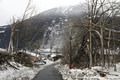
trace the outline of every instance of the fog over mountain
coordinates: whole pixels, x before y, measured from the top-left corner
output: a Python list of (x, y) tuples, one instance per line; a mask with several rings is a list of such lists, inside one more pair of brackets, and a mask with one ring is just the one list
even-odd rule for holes
[[(62, 26), (63, 26), (65, 21), (67, 21), (68, 17), (70, 17), (76, 19), (80, 18), (80, 15), (81, 17), (83, 13), (86, 12), (87, 8), (85, 5), (86, 4), (80, 4), (82, 5), (78, 5), (66, 7), (60, 7), (51, 9), (38, 14), (38, 15), (35, 16), (27, 20), (26, 21), (26, 22), (30, 20), (31, 20), (32, 25), (37, 25), (39, 30), (42, 26), (43, 27), (46, 29), (41, 33), (43, 34), (40, 34), (42, 38), (46, 38), (44, 40), (44, 44), (48, 44), (50, 37), (52, 34), (56, 36), (56, 40), (57, 39), (60, 37), (57, 35), (60, 35), (60, 30)], [(10, 26), (9, 25), (5, 26), (1, 26), (0, 29), (0, 46), (1, 48), (5, 48), (5, 44), (7, 48), (8, 45), (11, 31), (10, 28)], [(40, 37), (39, 35), (38, 37)], [(38, 39), (37, 37), (36, 39)], [(57, 41), (58, 43), (58, 40)]]
[[(37, 36), (34, 40), (35, 41), (39, 39), (43, 40), (42, 45), (42, 46), (47, 48), (50, 47), (51, 42), (54, 36), (54, 45), (53, 43), (54, 47), (62, 46), (61, 45), (62, 41), (61, 39), (63, 34), (62, 33), (62, 27), (66, 25), (64, 25), (68, 20), (68, 18), (72, 18), (72, 19), (76, 20), (82, 17), (87, 11), (87, 4), (82, 4), (73, 6), (65, 7), (60, 7), (51, 9), (38, 14), (38, 15), (35, 16), (29, 19), (25, 20), (25, 24), (27, 21), (28, 23), (31, 22), (31, 24), (34, 26), (32, 27), (37, 26), (37, 30), (36, 31), (43, 29)], [(10, 37), (11, 30), (9, 25), (5, 26), (1, 26), (0, 29), (0, 46), (1, 48), (5, 48), (5, 46), (8, 47), (8, 45)], [(36, 33), (34, 33), (34, 32), (30, 34), (32, 35)]]

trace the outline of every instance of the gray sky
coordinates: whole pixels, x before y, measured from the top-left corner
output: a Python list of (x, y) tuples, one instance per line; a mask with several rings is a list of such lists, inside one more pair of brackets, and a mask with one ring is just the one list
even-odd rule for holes
[[(17, 18), (21, 16), (22, 16), (23, 13), (28, 2), (28, 0), (0, 0), (0, 26), (5, 25), (10, 23), (10, 21), (14, 15), (16, 18)], [(85, 0), (33, 0), (32, 5), (34, 5), (36, 7), (37, 13), (50, 9), (55, 7), (64, 6), (73, 5), (78, 4), (84, 1)]]

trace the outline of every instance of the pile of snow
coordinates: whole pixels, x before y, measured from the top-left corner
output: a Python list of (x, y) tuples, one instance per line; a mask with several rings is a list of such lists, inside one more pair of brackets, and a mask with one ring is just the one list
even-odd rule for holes
[[(32, 55), (32, 56), (36, 57), (36, 53), (28, 51), (26, 51), (26, 54)], [(22, 50), (18, 51), (20, 52), (24, 51)], [(39, 57), (39, 54), (37, 54), (37, 57)]]
[[(27, 51), (26, 52), (26, 53), (36, 57), (36, 53), (31, 52)], [(37, 54), (37, 57), (39, 57), (39, 54)]]
[(45, 59), (46, 64), (44, 65), (39, 65), (39, 67), (26, 67), (18, 63), (12, 62), (9, 63), (11, 64), (18, 68), (19, 70), (13, 68), (6, 64), (5, 64), (1, 66), (0, 67), (0, 80), (31, 80), (35, 77), (37, 73), (45, 67), (52, 64), (59, 62), (59, 61), (54, 62), (47, 59), (46, 61)]
[(6, 52), (8, 50), (1, 48), (0, 47), (0, 52)]
[(53, 64), (60, 63), (62, 61), (60, 59), (56, 61), (52, 61), (48, 59), (47, 60), (43, 60), (47, 63), (43, 66), (47, 66)]
[(58, 56), (55, 54), (51, 54), (50, 57), (53, 57), (51, 58)]
[(47, 62), (46, 63), (46, 65), (50, 65), (54, 63), (55, 62), (48, 59), (43, 61)]
[(4, 33), (6, 31), (0, 31), (0, 33)]
[(41, 53), (44, 52), (49, 53), (51, 50), (51, 52), (55, 52), (55, 50), (53, 48), (52, 50), (48, 48), (44, 49), (41, 49), (37, 51)]
[[(117, 65), (117, 71), (114, 71), (114, 69), (112, 66), (109, 70), (104, 68), (103, 68), (99, 66), (93, 67), (90, 69), (87, 68), (83, 69), (69, 69), (69, 66), (68, 65), (64, 65), (58, 64), (56, 67), (62, 75), (63, 79), (66, 80), (120, 80), (120, 63), (118, 64)], [(100, 77), (100, 73), (97, 71), (101, 71), (106, 73), (106, 76), (104, 77)]]
[(56, 62), (54, 62), (48, 59), (44, 60), (39, 60), (33, 63), (35, 64), (47, 66), (52, 64)]
[(34, 77), (41, 68), (37, 68), (33, 67), (32, 68), (23, 66), (23, 65), (13, 62), (11, 62), (9, 63), (17, 67), (19, 70), (13, 68), (6, 64), (2, 65), (0, 68), (1, 69), (0, 72), (0, 80), (30, 80), (34, 78)]
[(49, 47), (48, 49), (40, 49), (39, 52), (50, 52), (50, 51)]

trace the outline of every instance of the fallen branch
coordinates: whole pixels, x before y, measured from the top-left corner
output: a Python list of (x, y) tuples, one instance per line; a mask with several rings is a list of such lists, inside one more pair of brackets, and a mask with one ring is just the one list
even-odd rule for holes
[(19, 70), (19, 69), (11, 64), (6, 60), (5, 60), (8, 65), (11, 65), (9, 66), (15, 69)]

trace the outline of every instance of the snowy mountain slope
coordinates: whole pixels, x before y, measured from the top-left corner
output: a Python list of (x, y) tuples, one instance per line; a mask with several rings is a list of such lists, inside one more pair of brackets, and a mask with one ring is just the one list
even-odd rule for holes
[[(79, 14), (83, 14), (81, 13), (85, 11), (85, 7), (82, 5), (77, 5), (75, 6), (63, 7), (55, 8), (45, 11), (29, 19), (25, 20), (25, 22), (27, 22), (31, 21), (31, 22), (33, 26), (37, 25), (37, 29), (39, 29), (44, 28), (44, 29), (41, 33), (40, 35), (42, 36), (38, 36), (35, 40), (39, 39), (39, 37), (40, 37), (45, 40), (44, 43), (45, 44), (50, 44), (50, 40), (48, 39), (52, 39), (49, 37), (52, 37), (53, 34), (55, 38), (54, 42), (55, 40), (55, 44), (59, 44), (59, 42), (60, 40), (58, 35), (60, 35), (60, 29), (63, 25), (65, 20), (67, 20), (68, 16), (69, 17), (79, 18)], [(0, 30), (0, 47), (5, 48), (5, 45), (8, 46), (10, 34), (11, 33), (10, 26), (4, 26), (2, 27), (1, 25)]]
[[(60, 46), (61, 42), (61, 34), (62, 36), (61, 30), (64, 25), (65, 27), (65, 22), (69, 21), (68, 20), (68, 18), (72, 18), (73, 20), (77, 20), (83, 16), (83, 14), (84, 16), (86, 11), (87, 13), (87, 4), (80, 4), (78, 5), (72, 6), (62, 7), (54, 8), (43, 12), (37, 15), (32, 17), (32, 18), (25, 20), (25, 25), (28, 21), (28, 23), (31, 22), (32, 27), (37, 26), (37, 29), (34, 31), (32, 32), (31, 30), (31, 35), (30, 35), (32, 38), (35, 33), (36, 32), (42, 29), (42, 30), (36, 37), (33, 41), (34, 42), (39, 39), (40, 40), (44, 41), (42, 42), (42, 46), (48, 48), (50, 47), (51, 41), (52, 41), (55, 43), (53, 44), (55, 48), (59, 46)], [(5, 48), (5, 45), (8, 46), (10, 34), (11, 33), (10, 26), (2, 26), (4, 27), (0, 27), (0, 46), (1, 48)], [(54, 36), (54, 41), (53, 39)], [(23, 34), (24, 36), (24, 33)]]

